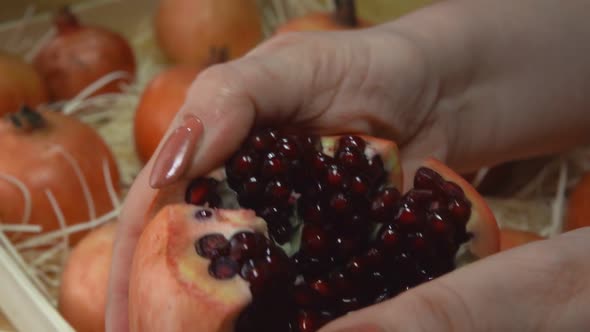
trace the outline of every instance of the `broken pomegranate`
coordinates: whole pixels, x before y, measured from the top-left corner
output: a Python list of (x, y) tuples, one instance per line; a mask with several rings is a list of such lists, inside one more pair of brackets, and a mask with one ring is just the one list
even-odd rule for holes
[(397, 147), (393, 142), (365, 136), (296, 137), (269, 130), (253, 133), (225, 165), (208, 176), (162, 189), (155, 200), (149, 222), (140, 238), (134, 259), (130, 281), (130, 322), (132, 331), (243, 331), (303, 332), (316, 331), (328, 322), (349, 312), (389, 299), (406, 290), (453, 270), (464, 258), (483, 257), (499, 251), (498, 228), (493, 215), (479, 194), (465, 181), (437, 160), (429, 160), (415, 174), (413, 188), (404, 194), (400, 193), (402, 177)]

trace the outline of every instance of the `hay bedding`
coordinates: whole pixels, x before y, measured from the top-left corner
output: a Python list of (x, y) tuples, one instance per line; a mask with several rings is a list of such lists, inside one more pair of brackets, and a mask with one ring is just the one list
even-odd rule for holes
[[(143, 88), (153, 75), (165, 67), (166, 63), (158, 50), (152, 34), (151, 19), (147, 17), (134, 34), (129, 37), (138, 59), (138, 76), (134, 84), (124, 87), (124, 92), (91, 98), (84, 97), (96, 87), (121, 74), (112, 73), (81, 93), (79, 97), (58, 106), (63, 107), (64, 112), (77, 117), (96, 128), (111, 148), (118, 162), (125, 192), (142, 166), (135, 153), (132, 132), (133, 114)], [(554, 235), (560, 231), (567, 193), (585, 171), (590, 170), (590, 148), (584, 147), (571, 152), (549, 158), (535, 176), (518, 189), (516, 193), (507, 198), (487, 198), (500, 224), (504, 226), (533, 231), (546, 236)], [(60, 237), (48, 242), (53, 246), (48, 250), (40, 251), (34, 247), (26, 247), (18, 243), (9, 243), (0, 231), (0, 244), (7, 248), (9, 253), (52, 304), (55, 306), (61, 268), (69, 249)], [(290, 17), (297, 16), (312, 10), (328, 10), (331, 6), (330, 2), (309, 0), (305, 1), (293, 0), (260, 0), (263, 12), (265, 33), (269, 35), (274, 26)], [(31, 41), (23, 37), (26, 32), (26, 22), (32, 13), (28, 10), (23, 19), (21, 39), (17, 38), (2, 46), (31, 58), (42, 40)], [(118, 213), (118, 208), (108, 214), (88, 222), (84, 227), (91, 228), (115, 218)], [(23, 231), (35, 232), (39, 230), (30, 225), (25, 227), (14, 225), (13, 228), (22, 227)], [(120, 207), (121, 197), (116, 199), (116, 206)], [(43, 40), (53, 32), (49, 31)], [(9, 225), (0, 225), (6, 229)]]

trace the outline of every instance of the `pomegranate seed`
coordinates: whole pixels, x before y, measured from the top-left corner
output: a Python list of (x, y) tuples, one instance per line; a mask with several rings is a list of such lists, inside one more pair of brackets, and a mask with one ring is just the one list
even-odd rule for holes
[(371, 216), (378, 222), (387, 222), (392, 220), (395, 212), (395, 208), (400, 198), (400, 194), (398, 190), (394, 188), (386, 188), (379, 191), (374, 199), (371, 204)]
[(298, 314), (298, 331), (303, 332), (315, 332), (319, 330), (323, 326), (331, 319), (331, 317), (310, 311), (301, 310)]
[(256, 177), (250, 177), (245, 180), (243, 184), (243, 188), (240, 194), (247, 197), (256, 198), (263, 192), (264, 184)]
[(249, 259), (262, 256), (269, 245), (269, 241), (261, 234), (249, 232), (239, 232), (232, 236), (230, 243), (230, 256), (238, 262), (244, 262)]
[(449, 204), (448, 208), (450, 213), (455, 220), (461, 225), (465, 225), (469, 219), (471, 215), (471, 208), (470, 203), (464, 200), (454, 199)]
[(271, 279), (271, 272), (269, 268), (269, 264), (265, 261), (260, 259), (250, 259), (243, 265), (240, 274), (242, 278), (249, 282), (251, 291), (255, 296), (260, 293), (264, 290), (265, 286)]
[(401, 207), (396, 216), (395, 219), (396, 224), (401, 228), (407, 229), (412, 228), (416, 228), (419, 221), (415, 211), (410, 207), (405, 205)]
[(339, 164), (345, 168), (354, 170), (358, 170), (366, 166), (367, 160), (363, 153), (359, 150), (352, 148), (347, 147), (339, 151), (336, 158)]
[(420, 189), (437, 190), (440, 186), (440, 184), (444, 181), (442, 177), (438, 173), (431, 169), (426, 167), (422, 167), (417, 170), (414, 179), (414, 189)]
[(330, 157), (326, 155), (321, 152), (316, 152), (311, 159), (311, 163), (313, 171), (317, 174), (321, 174), (327, 170), (329, 166), (333, 164), (333, 158)]
[(300, 157), (300, 153), (299, 148), (297, 142), (293, 139), (288, 137), (284, 137), (280, 139), (279, 138), (278, 147), (278, 151), (282, 154), (289, 160), (295, 160)]
[(325, 181), (328, 186), (335, 189), (339, 189), (344, 187), (345, 185), (345, 174), (341, 167), (337, 165), (330, 165), (327, 170), (326, 178)]
[(266, 178), (271, 178), (277, 176), (282, 176), (287, 175), (289, 168), (289, 164), (285, 158), (273, 152), (269, 152), (264, 159), (261, 170), (261, 175)]
[(376, 155), (368, 161), (367, 166), (367, 170), (366, 174), (373, 183), (382, 181), (382, 179), (385, 174), (384, 164), (382, 158), (378, 155)]
[(228, 255), (229, 253), (229, 241), (225, 237), (225, 236), (219, 233), (212, 233), (204, 236), (197, 240), (195, 244), (195, 248), (198, 254), (203, 257), (211, 259), (216, 257)]
[(381, 255), (381, 251), (376, 248), (371, 248), (366, 252), (365, 257), (366, 260), (369, 266), (376, 270), (380, 269), (384, 263), (384, 258), (382, 254)]
[(369, 183), (367, 179), (362, 176), (358, 175), (354, 176), (351, 182), (351, 191), (355, 194), (360, 196), (364, 196), (368, 194), (369, 190)]
[(339, 147), (343, 147), (352, 148), (358, 149), (360, 151), (364, 151), (366, 146), (366, 142), (361, 138), (358, 136), (351, 135), (347, 135), (342, 137), (339, 139)]
[(270, 130), (263, 130), (250, 137), (249, 144), (253, 148), (257, 151), (267, 151), (276, 143), (277, 139), (277, 132)]
[(342, 259), (345, 259), (349, 257), (354, 253), (358, 252), (361, 247), (360, 239), (358, 234), (341, 234), (336, 237), (333, 245), (335, 257)]
[(288, 281), (293, 281), (295, 277), (295, 272), (291, 266), (289, 258), (285, 252), (281, 249), (275, 246), (270, 246), (266, 251), (264, 260), (265, 259), (272, 274), (276, 276), (281, 276)]
[(350, 295), (353, 291), (355, 289), (355, 285), (353, 281), (350, 276), (349, 276), (344, 272), (335, 272), (330, 275), (329, 283), (332, 287), (335, 294), (342, 296)]
[(315, 292), (305, 283), (302, 283), (294, 287), (294, 299), (295, 303), (301, 307), (308, 308), (313, 306), (317, 304), (320, 300)]
[(311, 224), (305, 224), (302, 231), (301, 248), (306, 252), (314, 256), (327, 256), (329, 249), (329, 241), (327, 232), (319, 225)]
[(190, 183), (185, 194), (185, 201), (190, 204), (197, 205), (205, 205), (207, 204), (211, 207), (215, 207), (219, 206), (220, 202), (220, 197), (217, 195), (216, 190), (219, 182), (212, 178), (197, 178)]
[(318, 279), (310, 283), (310, 288), (322, 297), (327, 298), (331, 297), (332, 295), (332, 290), (330, 286), (327, 281), (322, 279)]
[(401, 246), (399, 233), (392, 224), (388, 224), (381, 229), (378, 237), (378, 241), (379, 247), (388, 253), (396, 253), (400, 250)]
[(367, 262), (360, 256), (354, 256), (349, 262), (346, 266), (346, 270), (349, 274), (355, 278), (359, 278), (365, 275)]
[(301, 202), (300, 209), (300, 214), (304, 222), (314, 223), (319, 224), (323, 222), (324, 218), (323, 213), (323, 209), (321, 204), (317, 202), (307, 202), (303, 201), (305, 202)]
[(289, 199), (291, 195), (291, 187), (284, 181), (280, 180), (276, 180), (268, 183), (265, 189), (265, 196), (270, 202), (287, 204), (289, 203)]
[(444, 214), (440, 213), (434, 213), (429, 216), (429, 221), (432, 231), (440, 237), (446, 239), (451, 237), (452, 228), (449, 223), (448, 218)]
[(336, 304), (339, 310), (338, 311), (342, 314), (346, 314), (346, 313), (360, 309), (362, 305), (357, 297), (352, 296), (350, 297), (342, 297), (337, 299)]
[(453, 182), (447, 181), (446, 181), (442, 183), (441, 190), (447, 195), (452, 198), (463, 198), (465, 195), (463, 190), (460, 186)]
[(237, 262), (232, 259), (228, 257), (217, 257), (212, 260), (209, 266), (209, 271), (210, 275), (217, 279), (229, 279), (234, 277), (238, 272), (239, 266)]
[(352, 203), (349, 197), (345, 194), (340, 192), (341, 193), (338, 193), (334, 194), (330, 200), (329, 205), (333, 212), (334, 212), (341, 215), (349, 211)]
[(240, 178), (244, 178), (255, 175), (258, 170), (259, 162), (255, 154), (250, 151), (243, 151), (237, 153), (232, 159), (229, 170), (233, 176)]
[(413, 206), (421, 207), (423, 208), (434, 199), (435, 196), (433, 190), (422, 190), (412, 189), (405, 194), (402, 201), (408, 205)]
[(421, 232), (411, 233), (407, 234), (406, 240), (409, 251), (412, 255), (416, 255), (421, 256), (425, 255), (428, 248), (428, 242), (423, 233)]

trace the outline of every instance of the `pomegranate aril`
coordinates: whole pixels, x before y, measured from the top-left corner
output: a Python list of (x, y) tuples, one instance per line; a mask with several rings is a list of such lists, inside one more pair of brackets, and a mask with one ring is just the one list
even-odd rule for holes
[(282, 207), (271, 205), (258, 209), (256, 212), (257, 215), (263, 219), (270, 225), (276, 225), (289, 223), (289, 216), (291, 212), (292, 208), (288, 207)]
[(333, 254), (337, 260), (346, 260), (351, 256), (359, 252), (362, 248), (364, 238), (358, 234), (348, 234), (344, 233), (336, 236), (334, 240), (333, 247)]
[(347, 186), (346, 179), (346, 175), (344, 171), (341, 166), (335, 165), (329, 165), (326, 173), (325, 180), (324, 180), (328, 188), (334, 189), (336, 190), (348, 187)]
[(297, 136), (293, 139), (297, 140), (303, 152), (303, 153), (307, 153), (309, 154), (314, 152), (315, 151), (320, 151), (321, 149), (321, 143), (317, 136), (309, 136), (297, 137)]
[(269, 150), (276, 144), (277, 140), (277, 132), (272, 130), (261, 130), (255, 134), (250, 137), (248, 144), (255, 150), (260, 152)]
[(346, 266), (346, 272), (353, 278), (358, 279), (362, 278), (366, 275), (367, 271), (368, 264), (365, 258), (361, 256), (356, 256), (351, 259), (350, 260)]
[(206, 258), (211, 259), (221, 256), (225, 256), (229, 254), (229, 242), (223, 234), (213, 233), (204, 236), (197, 240), (194, 245), (197, 253), (201, 256)]
[(337, 271), (330, 274), (329, 279), (330, 284), (335, 295), (340, 296), (349, 296), (355, 292), (355, 284), (350, 276), (346, 272), (342, 271)]
[(322, 204), (318, 202), (314, 201), (310, 201), (300, 200), (299, 210), (299, 214), (302, 219), (306, 222), (319, 224), (324, 221), (324, 216)]
[(382, 159), (378, 154), (368, 161), (366, 168), (366, 174), (371, 182), (378, 183), (382, 181), (384, 176), (386, 173), (384, 169), (384, 164)]
[(278, 280), (284, 280), (289, 283), (293, 282), (296, 276), (296, 272), (290, 261), (289, 257), (283, 250), (276, 246), (270, 246), (266, 251), (264, 255), (264, 259), (268, 264), (268, 266), (272, 274), (277, 277)]
[(364, 168), (366, 165), (367, 161), (362, 151), (358, 150), (355, 148), (350, 148), (348, 147), (343, 149), (339, 149), (336, 159), (339, 164), (343, 167), (347, 169), (354, 170), (358, 170)]
[(394, 223), (401, 229), (406, 230), (413, 230), (418, 229), (421, 225), (421, 214), (415, 209), (411, 207), (404, 203), (399, 209), (394, 219)]
[(352, 296), (348, 297), (341, 297), (336, 299), (335, 303), (334, 303), (337, 308), (337, 311), (342, 315), (347, 313), (353, 311), (357, 310), (363, 307), (363, 305), (361, 301), (358, 297)]
[(310, 288), (317, 294), (321, 297), (320, 298), (326, 299), (332, 296), (333, 294), (332, 290), (327, 280), (322, 279), (318, 279), (309, 283)]
[(440, 239), (453, 239), (454, 235), (454, 228), (450, 221), (450, 217), (445, 213), (441, 210), (430, 214), (428, 218), (428, 222), (430, 230)]
[(305, 280), (312, 280), (321, 276), (326, 273), (330, 272), (333, 268), (335, 264), (334, 258), (330, 256), (326, 257), (317, 257), (311, 256), (303, 251), (300, 251), (291, 257), (291, 259), (297, 270), (302, 275)]
[(416, 172), (414, 179), (414, 189), (422, 189), (435, 190), (439, 189), (441, 185), (444, 181), (441, 175), (429, 168), (421, 167)]
[(365, 140), (358, 136), (352, 135), (344, 135), (346, 136), (342, 136), (339, 140), (339, 147), (353, 148), (358, 150), (359, 151), (363, 152), (365, 150), (366, 144)]
[(346, 194), (342, 192), (338, 192), (331, 197), (329, 201), (329, 205), (331, 212), (337, 215), (343, 215), (347, 213), (351, 210), (352, 206), (352, 201), (350, 197)]
[(308, 283), (302, 283), (297, 285), (296, 285), (293, 291), (293, 296), (295, 304), (302, 308), (316, 308), (320, 300), (317, 293), (309, 287)]
[(312, 169), (313, 173), (318, 174), (322, 174), (327, 171), (330, 165), (333, 165), (333, 158), (324, 154), (323, 153), (318, 151), (310, 158), (310, 162)]
[(236, 261), (229, 257), (217, 257), (212, 260), (209, 266), (209, 271), (210, 275), (217, 279), (221, 279), (221, 280), (233, 278), (238, 273), (239, 269), (239, 265)]
[(260, 181), (260, 179), (256, 177), (249, 177), (243, 182), (242, 187), (240, 194), (249, 198), (255, 199), (259, 197), (263, 192), (264, 187), (264, 183)]
[(428, 189), (412, 189), (406, 193), (402, 199), (403, 203), (409, 206), (421, 208), (426, 209), (431, 203), (435, 199), (435, 195), (433, 191)]
[(269, 201), (273, 203), (279, 204), (288, 205), (291, 194), (291, 188), (289, 184), (282, 180), (275, 180), (268, 183), (265, 189), (265, 198)]
[(471, 206), (469, 202), (465, 200), (461, 199), (454, 199), (449, 202), (448, 209), (451, 215), (454, 219), (459, 225), (464, 226), (468, 221), (471, 215)]
[(299, 158), (301, 153), (298, 144), (295, 139), (287, 137), (284, 137), (279, 139), (277, 148), (279, 152), (283, 155), (289, 160), (295, 160)]
[(247, 261), (243, 264), (240, 272), (240, 276), (244, 279), (249, 282), (251, 290), (254, 296), (262, 293), (272, 277), (268, 262), (264, 260), (259, 258), (260, 259), (251, 259)]
[(305, 224), (303, 227), (301, 242), (301, 249), (310, 255), (318, 257), (327, 256), (330, 252), (330, 241), (329, 234), (322, 226), (313, 224)]
[(249, 259), (261, 257), (270, 244), (267, 238), (261, 234), (250, 232), (239, 232), (232, 236), (230, 243), (230, 256), (236, 261), (242, 263)]
[(369, 192), (370, 187), (369, 182), (366, 178), (360, 175), (357, 175), (353, 177), (350, 185), (350, 189), (353, 194), (361, 196), (366, 196)]
[(299, 332), (316, 332), (328, 322), (332, 319), (331, 315), (326, 313), (316, 312), (304, 310), (300, 310), (297, 317), (297, 326)]
[(462, 198), (465, 196), (463, 191), (461, 187), (453, 182), (448, 181), (444, 181), (441, 185), (441, 191), (447, 196), (451, 198)]
[(422, 257), (428, 254), (430, 249), (429, 242), (424, 233), (420, 232), (411, 233), (407, 234), (405, 239), (407, 252), (414, 256), (418, 257)]
[(393, 224), (388, 224), (382, 227), (377, 236), (377, 244), (382, 251), (390, 254), (396, 254), (402, 249), (402, 245), (400, 235), (398, 231)]
[(185, 200), (188, 204), (199, 205), (208, 205), (211, 207), (219, 207), (221, 200), (219, 196), (216, 192), (217, 187), (219, 183), (218, 181), (212, 178), (198, 178), (190, 182), (187, 188), (185, 195)]
[(265, 157), (262, 164), (261, 170), (261, 174), (264, 178), (268, 179), (277, 176), (284, 176), (288, 174), (289, 168), (289, 162), (281, 155), (273, 152), (269, 152)]
[(241, 179), (255, 175), (258, 171), (259, 167), (259, 160), (256, 154), (253, 153), (253, 151), (239, 151), (231, 160), (228, 168), (228, 172), (233, 176)]
[(381, 223), (390, 221), (394, 218), (395, 209), (398, 203), (400, 198), (400, 194), (398, 190), (394, 188), (384, 188), (377, 193), (371, 204), (371, 215), (374, 220)]

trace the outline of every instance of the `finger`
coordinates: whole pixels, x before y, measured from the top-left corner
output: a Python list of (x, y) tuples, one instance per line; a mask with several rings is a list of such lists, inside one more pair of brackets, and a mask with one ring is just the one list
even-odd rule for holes
[(587, 302), (590, 295), (590, 264), (586, 258), (590, 245), (590, 228), (531, 244), (484, 259), (404, 293), (393, 299), (348, 315), (326, 326), (321, 332), (366, 331), (450, 331), (581, 331), (590, 329), (590, 322), (587, 318)]
[(144, 225), (144, 217), (156, 195), (156, 191), (149, 187), (147, 178), (149, 174), (146, 167), (139, 174), (128, 194), (119, 217), (119, 224), (116, 235), (113, 250), (112, 260), (109, 278), (105, 326), (107, 332), (124, 332), (128, 331), (128, 283), (135, 246), (138, 240)]

